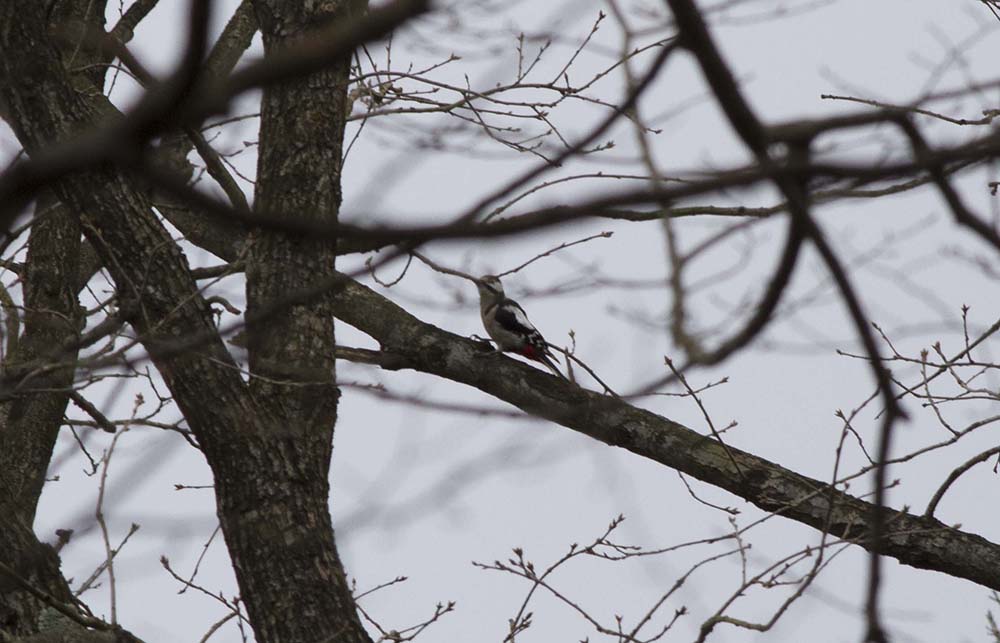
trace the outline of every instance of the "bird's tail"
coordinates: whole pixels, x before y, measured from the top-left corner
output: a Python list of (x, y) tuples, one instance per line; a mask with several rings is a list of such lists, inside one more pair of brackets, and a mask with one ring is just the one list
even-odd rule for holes
[(540, 353), (536, 359), (543, 364), (558, 377), (568, 380), (568, 377), (561, 372), (555, 365), (553, 359), (554, 355), (546, 348), (545, 353)]

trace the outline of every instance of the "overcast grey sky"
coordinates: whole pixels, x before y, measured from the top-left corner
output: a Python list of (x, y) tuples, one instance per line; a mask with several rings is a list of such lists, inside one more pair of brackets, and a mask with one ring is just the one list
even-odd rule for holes
[[(342, 559), (362, 590), (404, 574), (410, 580), (365, 598), (362, 606), (385, 626), (399, 629), (430, 616), (437, 602), (457, 600), (458, 608), (422, 635), (421, 641), (500, 642), (529, 585), (511, 576), (474, 568), (469, 561), (505, 560), (518, 545), (539, 568), (600, 534), (617, 514), (627, 516), (615, 540), (653, 549), (730, 532), (725, 514), (693, 501), (676, 472), (546, 422), (439, 412), (381, 400), (349, 387), (342, 398), (334, 448), (332, 507)], [(904, 103), (925, 92), (934, 65), (950, 59), (935, 86), (944, 90), (996, 76), (1000, 25), (979, 2), (914, 0), (760, 1), (717, 16), (716, 38), (762, 118), (770, 122), (860, 109), (820, 98), (826, 92)], [(425, 251), (437, 261), (475, 272), (504, 271), (557, 244), (608, 229), (615, 235), (559, 253), (507, 279), (508, 293), (520, 300), (549, 341), (564, 345), (574, 330), (578, 354), (621, 393), (664, 374), (663, 355), (677, 355), (666, 330), (667, 289), (596, 288), (538, 295), (589, 274), (628, 280), (662, 280), (668, 270), (660, 225), (597, 221), (496, 241), (430, 244)], [(834, 352), (858, 349), (842, 308), (811, 251), (797, 272), (789, 302), (799, 302), (754, 347), (719, 367), (690, 374), (693, 387), (730, 378), (703, 396), (717, 427), (738, 421), (726, 441), (806, 475), (829, 480), (842, 424), (833, 412), (855, 408), (875, 389), (866, 364)], [(976, 239), (955, 229), (936, 193), (926, 188), (885, 199), (844, 202), (819, 209), (819, 218), (852, 270), (872, 320), (897, 332), (897, 349), (912, 354), (940, 339), (949, 354), (961, 346), (960, 306), (968, 304), (973, 328), (987, 327), (1000, 315), (996, 283), (948, 253), (956, 247), (997, 260)], [(211, 490), (175, 491), (174, 484), (210, 485), (205, 461), (176, 436), (138, 427), (121, 438), (110, 475), (108, 510), (114, 541), (134, 522), (142, 526), (116, 564), (121, 623), (149, 642), (196, 641), (226, 610), (209, 597), (180, 588), (159, 566), (161, 554), (182, 574), (189, 573), (216, 524)], [(467, 153), (415, 149), (388, 120), (369, 122), (346, 161), (343, 219), (387, 223), (445, 220), (537, 159), (478, 141)], [(649, 120), (683, 106), (652, 140), (657, 161), (668, 176), (725, 166), (747, 157), (711, 100), (690, 58), (674, 57), (640, 105)], [(886, 561), (885, 616), (895, 641), (984, 641), (989, 592), (969, 582)], [(455, 40), (463, 54), (485, 43), (498, 50), (444, 67), (436, 78), (483, 87), (511, 79), (516, 33), (551, 33), (572, 44), (587, 34), (603, 4), (584, 2), (518, 2), (506, 13), (453, 6), (490, 36)], [(725, 543), (618, 563), (586, 558), (559, 571), (552, 581), (604, 623), (621, 613), (632, 624), (692, 565), (731, 546)], [(711, 641), (855, 642), (862, 633), (867, 554), (851, 547), (835, 559), (771, 632), (762, 634), (720, 625)], [(711, 329), (759, 289), (773, 265), (782, 230), (778, 221), (757, 225), (696, 265), (691, 281), (736, 266), (732, 274), (701, 292), (692, 314), (696, 328)], [(472, 287), (414, 264), (398, 286), (379, 290), (425, 320), (460, 334), (482, 333)], [(714, 561), (695, 573), (662, 611), (668, 617), (683, 604), (690, 611), (663, 640), (691, 641), (702, 623), (739, 585), (739, 558)], [(959, 481), (938, 510), (939, 519), (1000, 541), (1000, 490), (989, 465), (981, 465)], [(950, 470), (975, 453), (996, 444), (996, 429), (890, 472), (903, 483), (890, 494), (891, 504), (920, 510)], [(83, 457), (73, 454), (43, 496), (37, 528), (42, 538), (93, 511), (97, 483), (82, 473)], [(386, 372), (344, 363), (339, 377), (430, 399), (509, 409), (479, 392), (413, 372)], [(167, 72), (179, 46), (186, 1), (164, 0), (136, 31), (133, 50), (153, 70)], [(751, 570), (820, 540), (817, 531), (775, 517), (749, 533)], [(525, 642), (603, 640), (589, 624), (568, 608), (540, 594)], [(634, 133), (621, 126), (612, 133), (616, 149), (552, 173), (636, 172)], [(63, 553), (63, 570), (79, 582), (104, 556), (98, 532), (80, 533)], [(198, 577), (200, 585), (231, 598), (237, 589), (220, 537), (211, 545)], [(947, 437), (931, 415), (910, 400), (912, 421), (899, 427), (898, 453)], [(726, 613), (748, 620), (766, 620), (789, 592), (757, 588)], [(624, 187), (606, 180), (553, 186), (523, 201), (522, 208)], [(708, 429), (691, 400), (659, 396), (638, 403), (700, 431)], [(584, 132), (605, 112), (593, 106), (570, 105), (551, 116), (570, 137)], [(764, 515), (740, 499), (691, 479), (692, 488), (703, 500), (738, 508), (741, 527)], [(394, 69), (440, 59), (403, 32), (392, 49)], [(978, 169), (958, 181), (969, 204), (989, 213), (988, 174)], [(995, 90), (980, 98), (936, 105), (944, 112), (969, 119), (998, 104)], [(697, 218), (677, 227), (684, 248), (733, 222)], [(218, 134), (217, 148), (232, 151), (257, 138), (255, 118)], [(867, 159), (882, 152), (877, 136), (842, 137), (842, 156)], [(774, 194), (756, 189), (698, 203), (761, 205), (773, 202)], [(946, 410), (957, 425), (997, 413), (989, 401)], [(620, 31), (609, 17), (593, 40), (610, 55), (620, 47)], [(594, 74), (611, 59), (596, 49), (583, 55), (573, 78)], [(559, 69), (573, 48), (557, 43), (538, 68), (541, 76)], [(429, 17), (415, 27), (447, 52), (441, 17)], [(621, 96), (623, 76), (613, 72), (591, 92), (611, 101)], [(969, 130), (923, 121), (936, 141), (960, 140)], [(416, 134), (449, 124), (446, 115), (427, 115), (406, 120)], [(878, 424), (868, 411), (854, 425), (872, 449)], [(338, 344), (372, 346), (371, 340), (339, 324)], [(665, 16), (660, 2), (623, 3), (637, 25), (644, 8)], [(107, 613), (107, 586), (84, 594), (95, 613)], [(252, 177), (255, 150), (251, 144), (233, 162)], [(849, 472), (865, 463), (857, 448), (847, 448), (841, 467)], [(239, 278), (218, 287), (242, 309)], [(127, 416), (132, 395), (121, 392), (113, 406), (115, 416)], [(114, 99), (125, 105), (136, 93), (123, 78)], [(239, 641), (239, 633), (231, 622), (211, 640)], [(219, 260), (191, 249), (191, 264), (212, 265)], [(4, 160), (18, 149), (4, 129)], [(852, 484), (851, 493), (868, 493), (868, 478)], [(108, 445), (102, 434), (91, 439), (95, 453)], [(399, 262), (383, 268), (386, 279), (403, 269)], [(364, 259), (354, 256), (339, 265), (358, 269)], [(56, 458), (75, 450), (67, 435)], [(948, 49), (976, 36), (955, 58)], [(254, 111), (249, 98), (238, 111)], [(912, 383), (914, 371), (897, 373)]]

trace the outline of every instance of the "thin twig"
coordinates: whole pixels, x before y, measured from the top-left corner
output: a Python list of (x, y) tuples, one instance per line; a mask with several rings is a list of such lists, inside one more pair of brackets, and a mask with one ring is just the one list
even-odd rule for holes
[(974, 466), (987, 460), (994, 455), (1000, 454), (1000, 445), (985, 451), (975, 456), (953, 470), (934, 494), (924, 513), (924, 518), (932, 518), (937, 507), (946, 492), (955, 481), (962, 475)]

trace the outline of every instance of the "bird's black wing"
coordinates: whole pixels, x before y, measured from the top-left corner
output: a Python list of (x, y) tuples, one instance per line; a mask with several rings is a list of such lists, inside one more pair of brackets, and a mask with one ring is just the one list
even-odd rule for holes
[(504, 329), (517, 334), (528, 337), (535, 334), (540, 335), (539, 331), (532, 325), (522, 307), (515, 300), (505, 299), (498, 307), (495, 316), (496, 322), (501, 325)]

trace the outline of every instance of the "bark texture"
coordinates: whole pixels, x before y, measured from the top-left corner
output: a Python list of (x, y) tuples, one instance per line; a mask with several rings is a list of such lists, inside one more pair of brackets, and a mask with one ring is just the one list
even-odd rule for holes
[[(278, 306), (288, 293), (307, 288), (335, 269), (336, 241), (316, 241), (304, 237), (256, 232), (250, 239), (247, 260), (247, 313), (252, 396), (281, 422), (246, 444), (241, 465), (245, 467), (241, 480), (257, 480), (232, 508), (220, 499), (220, 510), (240, 514), (258, 524), (233, 534), (251, 536), (233, 557), (238, 576), (246, 568), (270, 567), (269, 579), (256, 578), (257, 593), (245, 597), (259, 638), (272, 640), (324, 640), (319, 634), (347, 642), (369, 640), (358, 618), (349, 587), (337, 553), (329, 510), (329, 470), (338, 396), (335, 373), (332, 299), (325, 295), (295, 306)], [(347, 105), (348, 56), (301, 80), (265, 88), (262, 101), (255, 209), (285, 217), (309, 217), (320, 223), (336, 223), (341, 199), (341, 152)], [(297, 42), (316, 28), (351, 16), (346, 2), (296, 3), (255, 0), (254, 6), (268, 56)], [(274, 484), (275, 462), (286, 473)], [(286, 592), (289, 584), (298, 587), (295, 597)]]
[[(76, 273), (79, 264), (80, 230), (76, 217), (48, 194), (38, 201), (36, 212), (40, 213), (31, 229), (24, 278), (24, 334), (17, 343), (17, 349), (5, 359), (4, 370), (10, 370), (47, 356), (53, 347), (68, 344), (78, 336), (82, 318), (77, 304)], [(68, 400), (68, 387), (73, 383), (75, 355), (67, 355), (64, 367), (38, 373), (23, 380), (15, 391), (5, 392), (0, 414), (0, 479), (3, 489), (4, 509), (14, 511), (28, 526), (33, 523), (36, 506), (41, 493), (47, 467)]]
[[(34, 372), (0, 398), (0, 561), (20, 579), (0, 575), (0, 632), (18, 636), (36, 633), (45, 604), (26, 591), (19, 581), (26, 581), (62, 601), (71, 602), (71, 595), (60, 570), (59, 558), (53, 549), (39, 541), (32, 530), (35, 513), (69, 397), (68, 389), (73, 383), (76, 351), (63, 355), (60, 367), (49, 369), (31, 369), (30, 364), (48, 355), (54, 346), (70, 345), (79, 335), (83, 318), (77, 302), (81, 250), (79, 222), (76, 213), (58, 201), (53, 193), (47, 190), (35, 204), (35, 220), (30, 231), (23, 280), (23, 334), (17, 338), (18, 327), (9, 324), (8, 350), (2, 366), (4, 375), (26, 368)], [(52, 4), (47, 27), (52, 33), (71, 34), (104, 25), (104, 2), (64, 0)], [(68, 64), (86, 67), (91, 58), (87, 52), (63, 46), (60, 54)], [(0, 49), (7, 58), (7, 32), (0, 26)], [(9, 63), (0, 63), (0, 84), (10, 71)], [(88, 71), (90, 80), (99, 78), (103, 72)], [(7, 315), (20, 316), (19, 310), (9, 309)], [(5, 99), (0, 98), (6, 116), (8, 111)]]
[[(67, 601), (71, 596), (59, 568), (59, 559), (51, 548), (39, 542), (32, 530), (36, 509), (68, 400), (68, 389), (73, 384), (76, 354), (65, 355), (64, 366), (29, 376), (13, 391), (7, 393), (0, 409), (0, 515), (4, 516), (0, 530), (0, 561), (20, 576), (53, 596)], [(81, 320), (75, 288), (81, 234), (76, 218), (48, 194), (38, 202), (36, 210), (41, 213), (31, 229), (24, 279), (24, 333), (17, 345), (17, 349), (4, 363), (4, 370), (14, 369), (47, 355), (53, 346), (65, 345), (78, 337)], [(0, 577), (0, 631), (21, 635), (36, 632), (40, 613), (45, 606), (11, 578)]]
[[(601, 441), (655, 461), (730, 492), (763, 509), (866, 546), (873, 505), (842, 492), (821, 481), (798, 474), (752, 454), (729, 447), (742, 473), (736, 471), (724, 448), (718, 442), (669, 419), (631, 405), (618, 398), (589, 391), (506, 356), (473, 357), (487, 349), (482, 345), (426, 324), (372, 290), (340, 274), (336, 317), (373, 337), (381, 344), (383, 368), (409, 368), (473, 386), (536, 416), (540, 416)], [(938, 571), (1000, 591), (1000, 546), (981, 537), (946, 525), (935, 519), (887, 509), (887, 534), (882, 553), (910, 566)]]
[[(287, 349), (267, 341), (253, 360), (258, 368), (275, 360), (292, 366), (280, 374), (299, 385), (247, 386), (218, 335), (210, 311), (199, 294), (182, 251), (154, 215), (145, 188), (127, 170), (106, 164), (62, 178), (54, 188), (60, 200), (80, 215), (81, 229), (115, 282), (120, 300), (136, 312), (129, 318), (196, 436), (214, 473), (219, 516), (244, 601), (259, 642), (366, 641), (335, 549), (327, 502), (327, 474), (336, 404), (332, 365), (332, 319), (328, 301), (295, 311), (305, 322), (283, 321), (267, 333), (287, 333), (275, 341), (289, 340)], [(45, 29), (45, 6), (32, 0), (0, 4), (0, 82), (9, 120), (29, 155), (97, 127), (109, 114), (109, 107), (99, 92), (77, 91)], [(288, 245), (263, 243), (265, 250), (255, 256), (253, 301), (258, 308), (284, 284), (307, 278), (318, 268), (333, 270), (329, 248), (289, 240)], [(301, 155), (302, 132), (314, 137), (317, 121), (301, 122), (309, 114), (274, 114), (278, 137), (291, 126), (299, 135), (286, 147), (274, 140), (276, 169), (262, 171), (262, 177), (273, 176), (278, 202), (295, 192), (317, 194), (316, 185), (296, 182), (293, 189), (279, 185), (290, 168), (284, 154)], [(302, 197), (290, 202), (335, 217), (339, 199), (339, 163), (343, 121), (341, 112), (339, 133), (315, 146), (333, 145), (319, 171), (330, 186), (322, 200)], [(319, 115), (333, 118), (345, 108), (343, 68), (328, 78), (324, 73), (273, 91), (314, 92), (311, 104), (330, 99), (332, 106)], [(316, 20), (340, 17), (343, 13), (317, 9), (318, 13), (299, 25), (305, 29)], [(178, 350), (179, 343), (192, 336), (208, 338), (193, 349)], [(287, 37), (290, 22), (279, 20), (278, 38)], [(295, 110), (294, 101), (277, 95), (271, 98)]]

